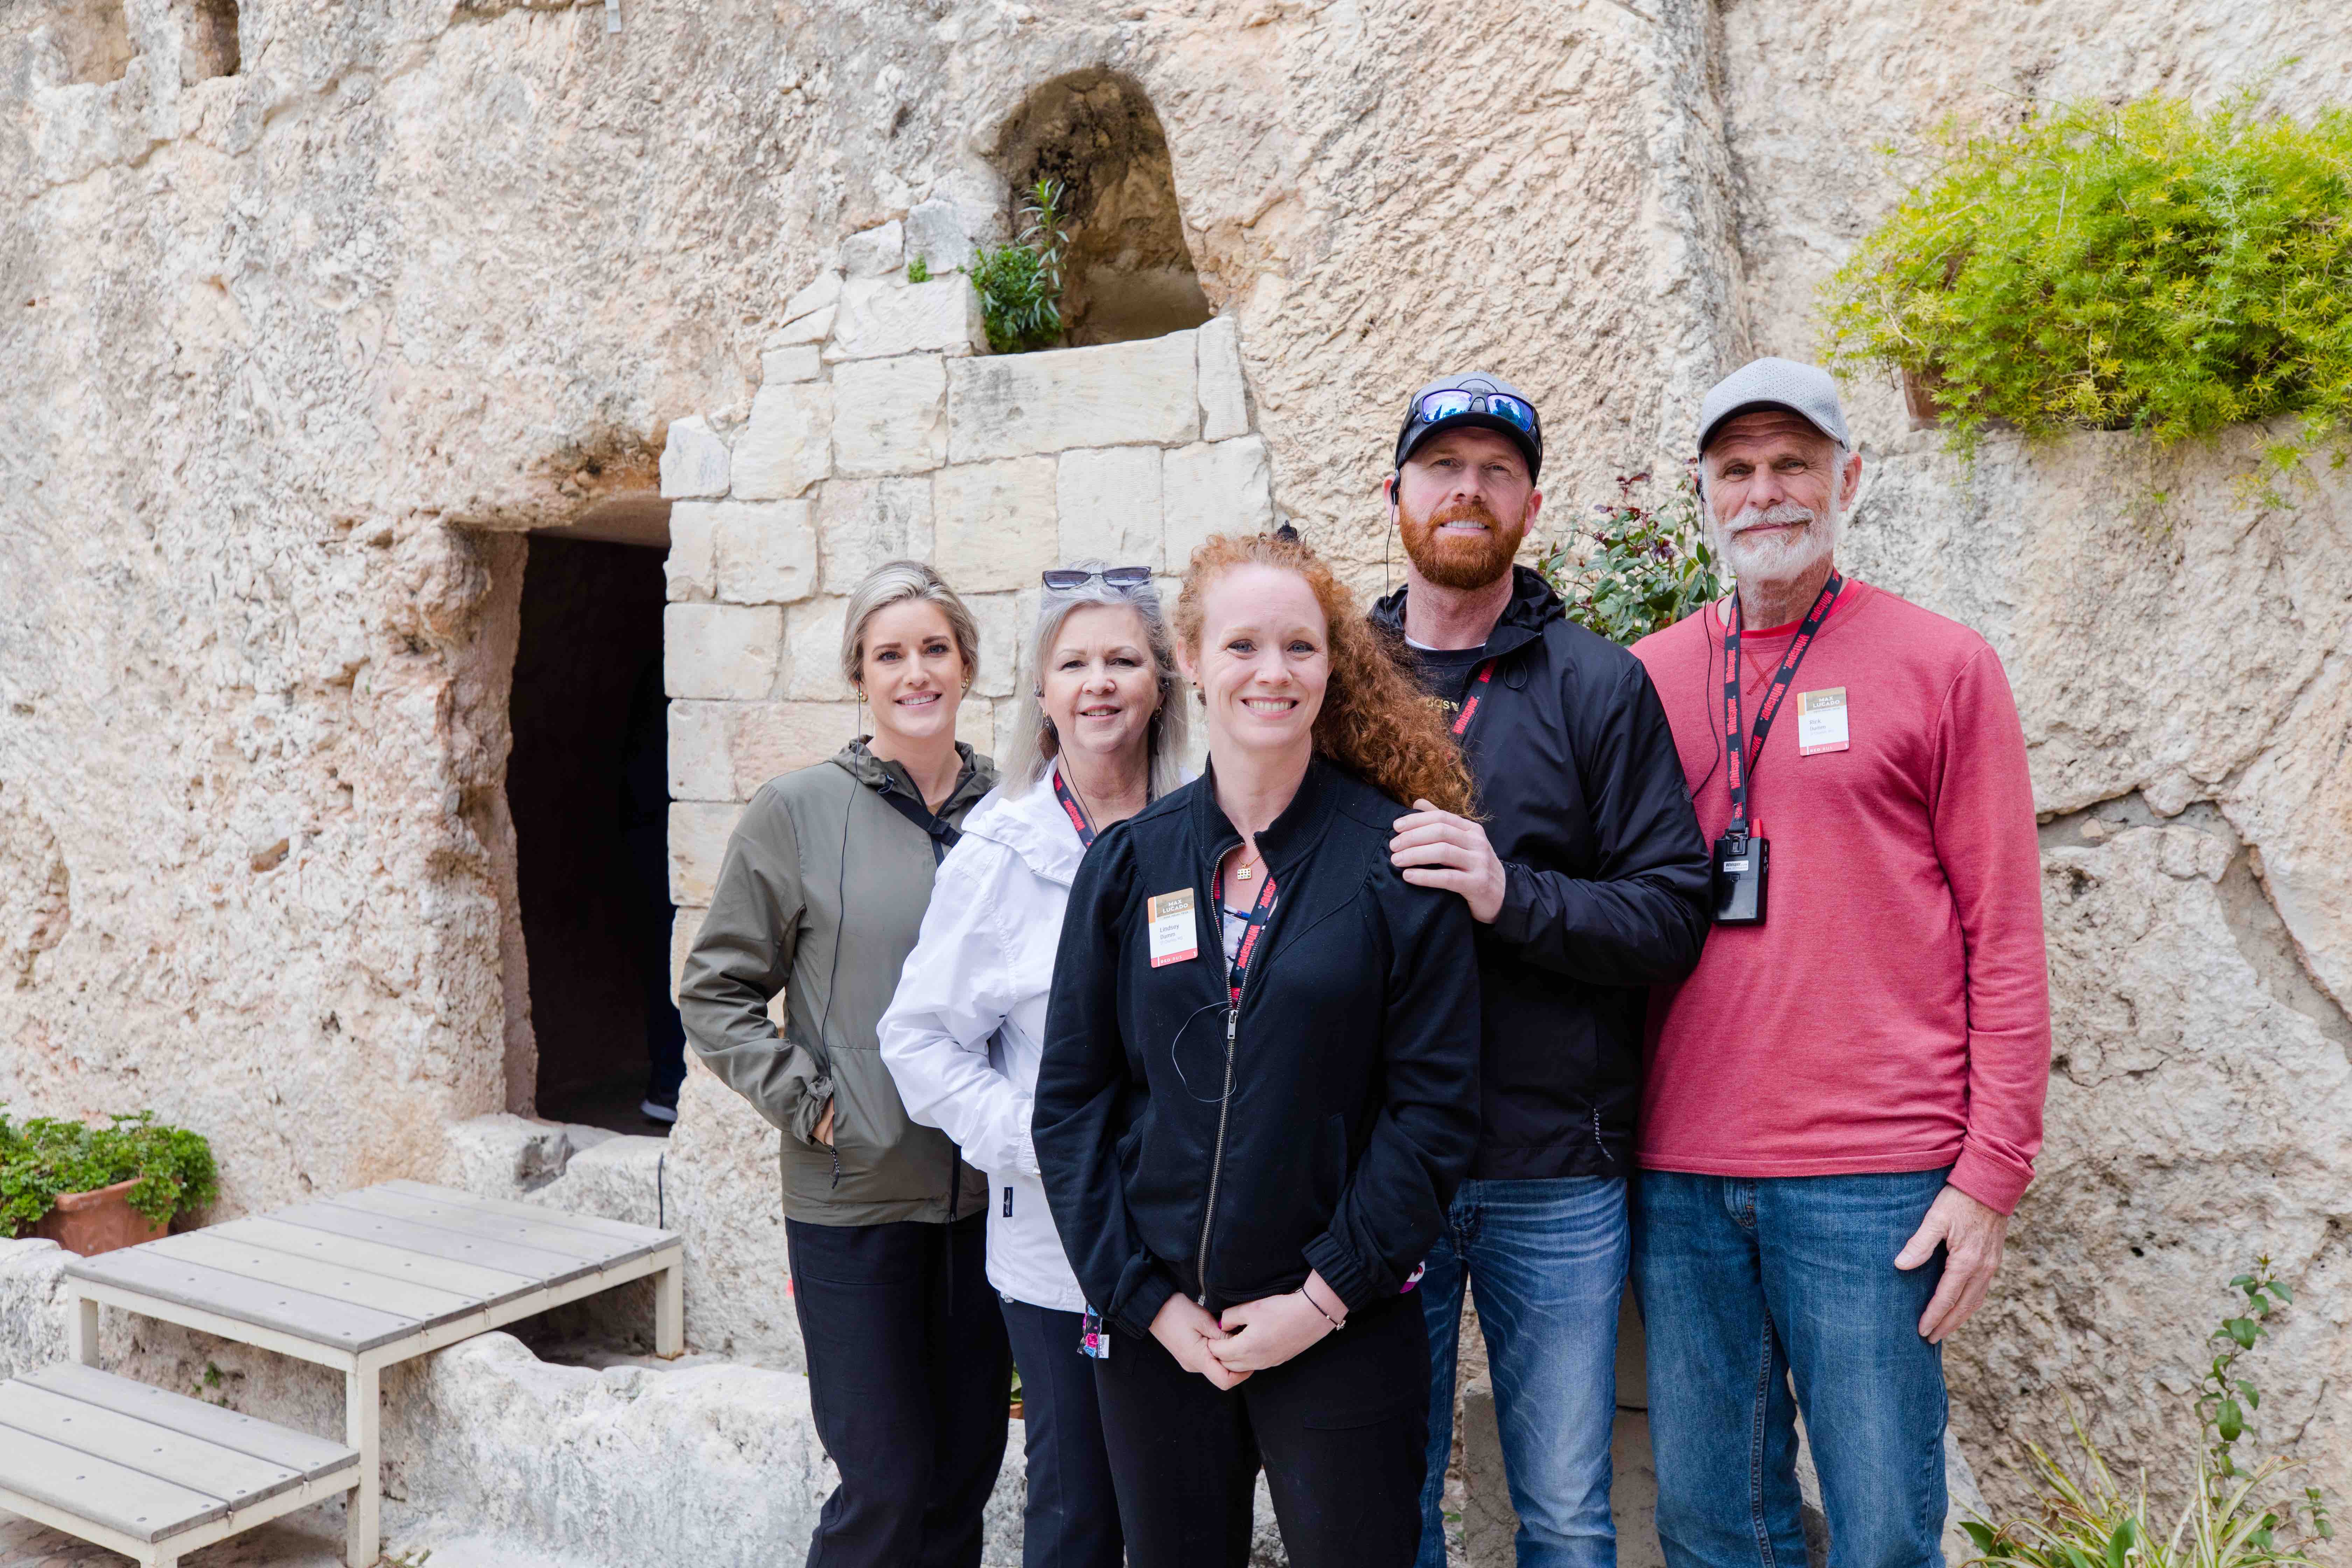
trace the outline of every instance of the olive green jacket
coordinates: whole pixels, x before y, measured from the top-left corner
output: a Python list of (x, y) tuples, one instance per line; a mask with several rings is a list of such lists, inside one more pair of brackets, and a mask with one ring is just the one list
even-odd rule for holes
[[(859, 740), (825, 762), (770, 780), (750, 802), (731, 836), (706, 918), (685, 965), (677, 999), (688, 1038), (700, 1059), (780, 1129), (784, 1214), (791, 1219), (832, 1226), (940, 1221), (980, 1212), (986, 1202), (985, 1176), (964, 1165), (944, 1132), (910, 1122), (879, 1053), (876, 1027), (890, 1002), (930, 896), (935, 862), (932, 839), (884, 798), (886, 790), (919, 804), (921, 795), (902, 766), (876, 758)], [(957, 826), (996, 781), (992, 763), (960, 745), (964, 767), (939, 817)], [(786, 1025), (780, 1037), (767, 1010), (779, 990), (786, 994)], [(830, 1148), (813, 1138), (829, 1101), (835, 1111)]]

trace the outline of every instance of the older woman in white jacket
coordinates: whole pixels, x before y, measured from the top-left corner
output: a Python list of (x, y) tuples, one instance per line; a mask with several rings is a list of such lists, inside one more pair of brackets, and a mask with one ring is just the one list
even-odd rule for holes
[(1070, 885), (1093, 836), (1179, 784), (1187, 732), (1171, 636), (1147, 568), (1082, 565), (1046, 573), (1020, 715), (1003, 760), (1003, 782), (964, 821), (961, 838), (939, 868), (919, 937), (878, 1030), (881, 1056), (913, 1121), (942, 1129), (991, 1180), (986, 1271), (999, 1296), (1024, 1385), (1028, 1489), (1024, 1524), (1024, 1568), (1119, 1568), (1124, 1549), (1090, 1369), (1082, 1351), (1085, 1304), (1048, 1210), (1030, 1136), (1032, 1103), (1056, 950)]

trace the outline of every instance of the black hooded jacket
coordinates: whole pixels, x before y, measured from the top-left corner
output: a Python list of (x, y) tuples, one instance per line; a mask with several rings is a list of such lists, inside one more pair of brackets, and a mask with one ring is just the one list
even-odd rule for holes
[[(1063, 921), (1034, 1100), (1032, 1138), (1056, 1228), (1089, 1304), (1129, 1332), (1142, 1337), (1171, 1295), (1181, 1290), (1213, 1310), (1297, 1289), (1315, 1268), (1352, 1310), (1396, 1300), (1435, 1237), (1476, 1138), (1478, 1004), (1468, 911), (1456, 896), (1403, 883), (1385, 850), (1400, 806), (1353, 775), (1316, 759), (1290, 805), (1256, 839), (1278, 893), (1234, 1010), (1211, 882), (1219, 859), (1240, 841), (1204, 776), (1103, 833), (1081, 863)], [(1148, 900), (1192, 889), (1195, 957), (1154, 965), (1150, 952)]]
[(1696, 966), (1709, 921), (1711, 869), (1666, 717), (1643, 666), (1627, 650), (1568, 620), (1560, 601), (1533, 570), (1515, 567), (1514, 594), (1476, 662), (1441, 672), (1418, 660), (1401, 640), (1407, 589), (1382, 598), (1371, 617), (1417, 665), (1431, 695), (1457, 709), (1485, 657), (1497, 661), (1463, 742), (1491, 844), (1506, 868), (1506, 893), (1497, 919), (1476, 929), (1482, 997), (1482, 1128), (1472, 1178), (1511, 1179), (1632, 1175), (1648, 987), (1681, 979)]

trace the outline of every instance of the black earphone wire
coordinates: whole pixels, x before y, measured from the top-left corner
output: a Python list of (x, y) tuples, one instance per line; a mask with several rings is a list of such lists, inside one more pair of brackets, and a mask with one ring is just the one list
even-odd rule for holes
[[(839, 854), (834, 949), (829, 968), (826, 995), (821, 1016), (816, 1043), (827, 1052), (827, 1064), (830, 1068), (830, 1047), (825, 1037), (837, 980), (840, 953), (847, 918), (845, 904), (846, 847), (858, 785), (855, 780), (845, 805)], [(836, 1113), (835, 1131), (836, 1142), (827, 1145), (832, 1161), (832, 1184), (837, 1187), (841, 1173), (837, 1148), (839, 1122)], [(861, 710), (865, 700), (861, 689), (859, 696)]]

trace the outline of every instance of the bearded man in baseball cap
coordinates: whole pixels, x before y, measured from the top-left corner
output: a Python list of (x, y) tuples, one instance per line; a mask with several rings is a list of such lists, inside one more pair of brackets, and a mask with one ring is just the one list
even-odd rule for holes
[(1696, 961), (1705, 927), (1708, 867), (1664, 714), (1643, 666), (1625, 650), (1569, 620), (1559, 598), (1515, 556), (1541, 508), (1542, 426), (1533, 404), (1507, 381), (1485, 372), (1439, 377), (1408, 399), (1384, 494), (1407, 556), (1406, 584), (1375, 608), (1432, 700), (1444, 708), (1477, 786), (1481, 821), (1419, 804), (1398, 820), (1391, 853), (1408, 881), (1458, 891), (1475, 918), (1482, 992), (1482, 1138), (1419, 1288), (1432, 1346), (1430, 1426), (1420, 1564), (1444, 1568), (1443, 1491), (1450, 1448), (1458, 1330), (1465, 1284), (1474, 1286), (1490, 1357), (1521, 1564), (1606, 1568), (1615, 1561), (1610, 1492), (1616, 1332), (1629, 1254), (1627, 1208), (1647, 987), (1681, 978)]

